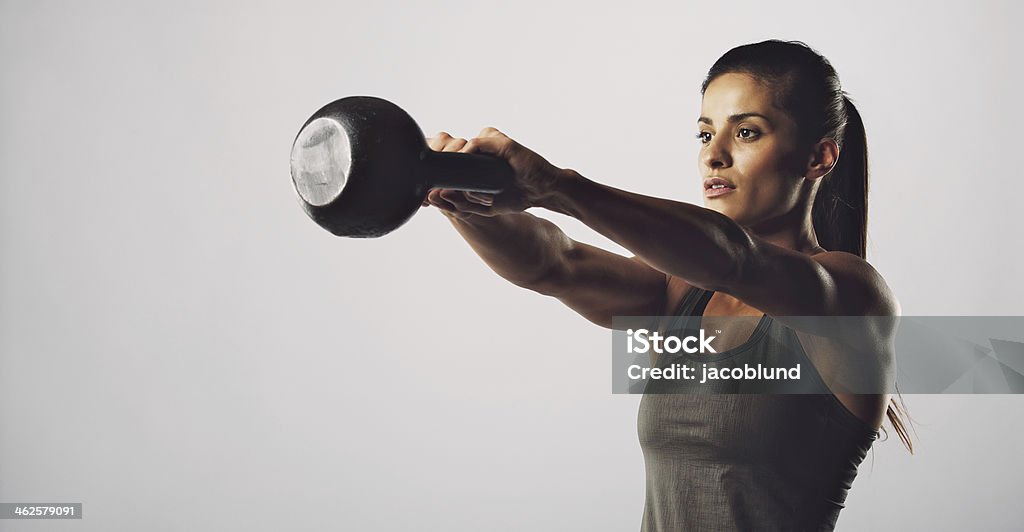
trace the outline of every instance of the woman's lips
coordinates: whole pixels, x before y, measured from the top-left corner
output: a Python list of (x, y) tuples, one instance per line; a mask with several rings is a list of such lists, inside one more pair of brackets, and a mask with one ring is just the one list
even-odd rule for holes
[(705, 197), (710, 198), (722, 196), (735, 190), (735, 185), (722, 177), (715, 176), (704, 179), (705, 193)]
[(705, 198), (713, 198), (718, 197), (734, 192), (736, 188), (725, 186), (720, 188), (709, 188), (705, 189)]

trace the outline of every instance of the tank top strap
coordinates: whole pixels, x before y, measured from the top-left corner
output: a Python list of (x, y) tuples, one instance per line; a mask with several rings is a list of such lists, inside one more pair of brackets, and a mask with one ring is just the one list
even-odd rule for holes
[[(695, 327), (695, 318), (701, 315), (709, 300), (712, 292), (693, 286), (684, 295), (680, 302), (670, 316), (664, 317), (659, 329), (660, 332), (688, 330)], [(698, 308), (700, 312), (695, 312)]]
[(673, 317), (688, 317), (696, 315), (702, 315), (705, 308), (713, 292), (694, 286), (692, 286), (684, 296), (673, 315)]

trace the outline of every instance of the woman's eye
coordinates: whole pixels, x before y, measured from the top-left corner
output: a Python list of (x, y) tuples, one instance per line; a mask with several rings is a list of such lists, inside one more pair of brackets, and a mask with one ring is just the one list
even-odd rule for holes
[(741, 128), (738, 133), (738, 137), (746, 139), (750, 139), (754, 138), (760, 134), (755, 130), (747, 128)]
[(701, 132), (697, 133), (696, 138), (703, 144), (705, 144), (710, 141), (711, 134), (708, 132)]

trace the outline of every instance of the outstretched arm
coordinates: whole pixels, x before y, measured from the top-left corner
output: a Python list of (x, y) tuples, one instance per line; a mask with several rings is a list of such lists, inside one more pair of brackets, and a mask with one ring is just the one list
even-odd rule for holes
[[(495, 273), (516, 285), (556, 298), (589, 320), (599, 325), (612, 328), (612, 316), (653, 316), (662, 314), (665, 301), (667, 280), (664, 273), (653, 268), (637, 258), (628, 258), (571, 239), (550, 221), (513, 209), (502, 214), (485, 216), (472, 213), (482, 200), (479, 195), (451, 190), (431, 190), (424, 204), (438, 207), (471, 247)], [(428, 140), (431, 148), (441, 151), (460, 151), (467, 142), (442, 133)], [(507, 195), (503, 201), (515, 202)]]
[[(845, 252), (828, 252), (811, 256), (773, 244), (757, 237), (729, 218), (717, 212), (691, 204), (636, 194), (594, 182), (570, 170), (541, 172), (531, 164), (533, 153), (490, 127), (470, 141), (466, 148), (505, 158), (517, 172), (516, 185), (528, 206), (540, 207), (572, 216), (634, 253), (653, 268), (703, 288), (724, 292), (772, 316), (825, 316), (898, 315), (898, 304), (879, 274), (861, 258)], [(481, 205), (478, 210), (485, 214), (499, 207)], [(859, 331), (851, 334), (851, 339), (861, 336)]]

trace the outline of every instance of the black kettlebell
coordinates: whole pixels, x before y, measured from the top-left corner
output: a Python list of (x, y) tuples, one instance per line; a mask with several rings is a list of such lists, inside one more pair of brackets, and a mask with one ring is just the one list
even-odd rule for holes
[(503, 160), (489, 155), (435, 152), (428, 147), (421, 129), (405, 111), (389, 101), (370, 96), (353, 96), (337, 100), (320, 109), (307, 120), (294, 140), (291, 151), (291, 176), (304, 210), (318, 224), (337, 236), (368, 238), (383, 236), (402, 225), (415, 214), (431, 188), (442, 188), (498, 194), (512, 182), (514, 170)]

